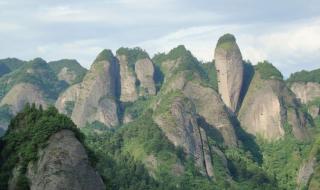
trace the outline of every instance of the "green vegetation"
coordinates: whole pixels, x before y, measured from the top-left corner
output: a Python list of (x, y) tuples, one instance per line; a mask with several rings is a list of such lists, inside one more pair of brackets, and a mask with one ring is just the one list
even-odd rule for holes
[(305, 70), (291, 74), (289, 78), (287, 80), (288, 83), (299, 82), (313, 82), (320, 83), (320, 69), (315, 69), (317, 70), (309, 71), (305, 71)]
[(5, 65), (12, 71), (16, 70), (17, 69), (23, 65), (26, 62), (15, 58), (6, 58), (8, 59), (4, 59), (0, 60), (0, 64), (4, 64)]
[(267, 61), (263, 61), (265, 62), (260, 62), (256, 65), (254, 66), (256, 71), (259, 73), (261, 78), (265, 80), (272, 79), (283, 80), (283, 77), (280, 71), (270, 63)]
[(65, 103), (65, 107), (66, 115), (70, 117), (74, 108), (75, 104), (75, 102), (73, 101), (66, 101)]
[(94, 62), (98, 62), (107, 60), (107, 61), (111, 62), (115, 61), (113, 60), (115, 59), (113, 54), (111, 50), (107, 49), (104, 49), (103, 51), (99, 53), (99, 54), (95, 60)]
[(46, 93), (48, 99), (55, 99), (59, 96), (57, 95), (68, 86), (64, 81), (59, 81), (56, 75), (46, 62), (40, 58), (37, 58), (27, 63), (26, 63), (18, 69), (11, 73), (4, 76), (0, 79), (0, 99), (2, 99), (5, 94), (16, 84), (21, 83), (29, 83), (37, 86)]
[(224, 34), (223, 36), (219, 38), (217, 45), (217, 47), (222, 48), (226, 50), (227, 50), (235, 46), (236, 39), (235, 38), (232, 34)]
[(83, 143), (84, 138), (83, 134), (78, 130), (73, 122), (67, 117), (59, 113), (53, 106), (44, 111), (41, 106), (38, 110), (34, 104), (31, 107), (28, 103), (20, 114), (19, 113), (12, 119), (7, 132), (0, 140), (1, 153), (0, 158), (0, 189), (7, 189), (8, 181), (11, 175), (12, 169), (17, 166), (19, 166), (19, 176), (18, 189), (28, 189), (28, 186), (25, 175), (28, 163), (37, 160), (37, 154), (40, 149), (45, 147), (48, 139), (51, 135), (63, 129), (68, 129), (74, 132), (76, 137)]
[(15, 58), (6, 58), (8, 59), (4, 59), (0, 60), (0, 77), (17, 69), (22, 66), (25, 62)]
[(310, 143), (306, 143), (299, 141), (293, 137), (289, 134), (282, 139), (277, 141), (271, 142), (266, 142), (260, 139), (259, 142), (263, 156), (264, 160), (263, 161), (262, 167), (269, 175), (274, 176), (278, 183), (280, 189), (293, 189), (297, 186), (296, 181), (297, 173), (300, 167), (303, 160), (307, 158), (308, 153), (310, 150)]
[(125, 115), (129, 115), (133, 118), (131, 119), (135, 119), (142, 115), (150, 106), (150, 102), (152, 101), (152, 97), (139, 97), (139, 99), (134, 102), (128, 102), (122, 103), (122, 105), (124, 112), (124, 117)]
[[(210, 87), (217, 90), (217, 82), (215, 66), (211, 63), (202, 63), (195, 58), (183, 45), (179, 45), (179, 46), (171, 50), (168, 54), (160, 53), (156, 54), (152, 59), (158, 69), (159, 75), (162, 79), (168, 75), (175, 76), (179, 73), (185, 71), (187, 75), (187, 80), (193, 80), (197, 76), (199, 76), (202, 84), (206, 86)], [(174, 70), (167, 71), (163, 68), (162, 63), (166, 61), (175, 61), (179, 62)]]
[(10, 72), (12, 71), (8, 68), (8, 66), (4, 64), (0, 64), (0, 77), (1, 77), (6, 74)]
[(117, 55), (125, 55), (127, 58), (129, 70), (134, 71), (135, 67), (135, 63), (140, 59), (149, 58), (149, 56), (147, 52), (142, 49), (138, 47), (132, 48), (128, 48), (120, 47), (116, 52)]
[(81, 82), (87, 71), (87, 70), (80, 65), (76, 60), (63, 59), (58, 61), (53, 61), (48, 63), (52, 70), (58, 75), (61, 70), (65, 67), (76, 74), (76, 77), (72, 84), (78, 83)]
[(1, 106), (0, 109), (0, 123), (9, 123), (13, 115), (12, 114), (9, 106), (7, 105), (3, 105), (5, 106)]
[(260, 166), (251, 159), (249, 153), (245, 152), (240, 149), (230, 148), (225, 151), (226, 156), (229, 161), (229, 168), (230, 172), (233, 177), (238, 183), (239, 184), (235, 184), (235, 188), (238, 189), (278, 189), (277, 187), (277, 183), (276, 179), (274, 179), (273, 175), (270, 175), (263, 170)]
[(202, 68), (206, 75), (207, 81), (206, 81), (209, 86), (217, 91), (218, 91), (218, 84), (217, 73), (215, 65), (215, 63), (209, 62), (207, 63), (205, 63), (201, 64)]

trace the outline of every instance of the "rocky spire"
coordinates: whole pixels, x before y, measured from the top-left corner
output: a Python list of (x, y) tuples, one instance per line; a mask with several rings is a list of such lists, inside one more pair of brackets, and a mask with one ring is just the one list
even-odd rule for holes
[(224, 102), (231, 111), (236, 111), (238, 104), (238, 102), (243, 80), (243, 67), (242, 56), (239, 48), (237, 44), (234, 36), (230, 34), (224, 34), (218, 41), (215, 51), (215, 64), (217, 71), (219, 92)]

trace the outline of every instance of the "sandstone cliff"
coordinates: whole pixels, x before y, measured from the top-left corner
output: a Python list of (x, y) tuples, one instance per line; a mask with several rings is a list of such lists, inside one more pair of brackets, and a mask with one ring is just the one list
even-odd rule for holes
[(311, 101), (315, 100), (316, 98), (320, 98), (320, 84), (318, 83), (310, 82), (304, 83), (300, 82), (296, 82), (292, 84), (290, 88), (296, 95), (301, 101), (302, 103), (306, 104)]
[(80, 89), (78, 93), (78, 96), (75, 102), (73, 111), (71, 116), (72, 120), (76, 123), (78, 127), (84, 127), (88, 123), (92, 123), (96, 121), (100, 122), (109, 127), (113, 127), (118, 125), (119, 123), (117, 112), (116, 93), (118, 67), (117, 62), (115, 58), (110, 50), (103, 50), (98, 56), (94, 62), (80, 85)]
[(155, 119), (157, 123), (165, 133), (169, 140), (177, 147), (183, 147), (184, 151), (190, 156), (194, 158), (196, 166), (202, 174), (213, 178), (213, 168), (212, 164), (210, 147), (209, 147), (206, 133), (203, 128), (200, 127), (197, 122), (197, 117), (194, 104), (189, 100), (180, 96), (172, 98), (171, 106), (169, 108), (169, 116), (167, 112), (158, 114)]
[(154, 66), (148, 55), (145, 51), (141, 49), (136, 47), (137, 48), (121, 48), (117, 50), (117, 57), (119, 61), (120, 69), (120, 100), (123, 102), (133, 102), (138, 99), (139, 96), (155, 95), (156, 91), (154, 79), (154, 73), (155, 71)]
[(130, 69), (127, 56), (125, 55), (118, 55), (117, 57), (119, 61), (120, 69), (120, 77), (121, 93), (120, 100), (124, 102), (131, 102), (137, 100), (138, 96), (138, 94), (136, 86), (136, 82), (137, 80), (134, 72), (131, 67), (131, 71)]
[(274, 79), (261, 79), (261, 73), (256, 71), (250, 85), (241, 107), (239, 114), (239, 119), (242, 126), (248, 132), (255, 135), (259, 135), (268, 140), (280, 139), (286, 133), (293, 133), (294, 136), (299, 139), (305, 139), (309, 136), (306, 128), (307, 122), (303, 113), (299, 110), (300, 106), (292, 93), (282, 80)]
[(28, 83), (20, 83), (16, 85), (4, 96), (0, 103), (0, 106), (9, 105), (11, 110), (14, 114), (22, 110), (26, 103), (30, 103), (30, 104), (34, 103), (39, 106), (41, 104), (44, 108), (47, 107), (48, 103), (43, 92), (36, 86)]
[[(89, 163), (88, 156), (82, 144), (77, 139), (72, 131), (68, 130), (61, 130), (50, 137), (47, 141), (47, 146), (43, 149), (39, 150), (38, 155), (39, 159), (35, 162), (31, 162), (28, 164), (26, 176), (28, 178), (30, 190), (55, 190), (59, 189), (78, 190), (104, 190), (105, 186), (99, 174), (93, 169)], [(13, 190), (17, 189), (17, 180), (16, 171), (9, 183), (9, 190)]]
[(234, 112), (236, 111), (238, 104), (239, 97), (242, 86), (243, 78), (243, 65), (242, 56), (239, 48), (237, 44), (234, 36), (230, 34), (226, 34), (220, 38), (217, 44), (215, 51), (215, 65), (217, 70), (218, 82), (219, 93), (221, 94), (222, 99), (229, 109)]
[(154, 74), (155, 70), (152, 61), (148, 58), (144, 58), (146, 59), (141, 59), (136, 62), (135, 67), (135, 72), (140, 83), (140, 88), (139, 92), (140, 96), (149, 95), (155, 95), (156, 93), (155, 83), (153, 77), (154, 79)]
[(74, 105), (76, 101), (79, 97), (79, 95), (81, 88), (81, 84), (76, 84), (72, 86), (71, 86), (66, 90), (62, 93), (60, 95), (57, 100), (55, 104), (55, 106), (61, 114), (62, 113), (63, 113), (69, 116), (71, 116), (72, 113), (74, 108)]
[(293, 82), (295, 83), (291, 84), (291, 89), (295, 94), (300, 101), (308, 106), (308, 110), (310, 114), (313, 118), (315, 118), (320, 115), (320, 107), (319, 102), (315, 102), (320, 100), (320, 85), (319, 83), (311, 82)]

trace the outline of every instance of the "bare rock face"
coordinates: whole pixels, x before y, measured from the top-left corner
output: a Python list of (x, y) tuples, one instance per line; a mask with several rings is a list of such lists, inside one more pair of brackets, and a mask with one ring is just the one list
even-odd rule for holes
[(284, 83), (283, 81), (271, 79), (267, 80), (261, 79), (260, 74), (256, 71), (243, 102), (239, 114), (239, 119), (243, 128), (248, 132), (254, 135), (259, 135), (268, 140), (275, 140), (281, 138), (286, 133), (285, 128), (291, 128), (289, 129), (297, 139), (303, 140), (309, 137), (306, 127), (306, 119), (303, 114), (299, 109), (299, 105), (293, 94)]
[(48, 103), (45, 98), (44, 94), (39, 88), (34, 85), (27, 83), (20, 83), (16, 85), (5, 95), (5, 97), (0, 101), (0, 106), (9, 105), (14, 115), (15, 114), (22, 110), (26, 103), (31, 103), (29, 104), (35, 103), (37, 106), (42, 105), (44, 108), (47, 107)]
[(277, 139), (283, 136), (286, 133), (282, 127), (281, 114), (281, 106), (277, 94), (275, 94), (270, 86), (266, 86), (265, 88), (259, 91), (259, 93), (255, 94), (256, 98), (253, 98), (250, 102), (251, 106), (247, 109), (245, 113), (241, 115), (240, 120), (245, 127), (248, 132), (252, 134), (258, 134), (262, 135), (265, 139)]
[(75, 72), (66, 67), (65, 67), (63, 68), (62, 68), (60, 72), (58, 74), (58, 78), (59, 80), (63, 80), (67, 82), (68, 84), (72, 84), (76, 78), (77, 77), (76, 73), (73, 73)]
[(119, 61), (120, 66), (121, 88), (121, 93), (120, 100), (124, 102), (132, 102), (138, 99), (138, 93), (136, 87), (136, 76), (134, 75), (134, 71), (129, 69), (127, 57), (124, 55), (118, 55), (117, 57)]
[(318, 83), (310, 82), (304, 83), (298, 82), (300, 83), (296, 82), (291, 85), (291, 90), (296, 94), (297, 98), (299, 98), (301, 102), (306, 104), (307, 103), (316, 99), (316, 98), (320, 98), (320, 84)]
[(183, 92), (186, 96), (190, 98), (195, 104), (198, 114), (203, 117), (210, 126), (215, 128), (219, 130), (224, 140), (224, 143), (229, 146), (237, 146), (237, 138), (232, 124), (228, 113), (223, 102), (217, 93), (212, 88), (204, 87), (199, 84), (192, 82), (188, 82), (185, 86)]
[(308, 182), (314, 172), (314, 168), (316, 164), (316, 160), (317, 159), (313, 158), (303, 163), (298, 172), (297, 180), (297, 184), (301, 187), (304, 187), (302, 186), (307, 185)]
[(300, 101), (305, 104), (309, 104), (308, 107), (308, 111), (313, 118), (315, 118), (320, 115), (320, 106), (318, 105), (314, 105), (310, 104), (311, 102), (316, 100), (319, 99), (320, 99), (320, 85), (319, 83), (311, 82), (304, 83), (302, 82), (296, 82), (291, 85), (291, 89), (295, 94)]
[(320, 107), (316, 105), (313, 105), (309, 107), (308, 110), (309, 114), (314, 118), (315, 118), (320, 115)]
[(215, 129), (219, 130), (223, 138), (224, 143), (228, 146), (237, 146), (237, 139), (232, 123), (231, 123), (228, 110), (226, 108), (224, 103), (217, 92), (209, 87), (205, 87), (199, 84), (200, 77), (196, 74), (193, 74), (193, 81), (188, 81), (187, 78), (188, 73), (185, 71), (183, 71), (173, 76), (168, 80), (166, 86), (161, 90), (165, 93), (168, 93), (172, 91), (179, 90), (194, 103), (198, 114), (205, 119), (208, 124)]
[(176, 97), (172, 103), (170, 110), (171, 115), (169, 117), (172, 119), (169, 119), (166, 113), (158, 115), (155, 120), (157, 124), (161, 127), (170, 141), (176, 146), (182, 147), (187, 154), (192, 156), (195, 160), (196, 166), (202, 174), (211, 177), (213, 176), (213, 168), (211, 159), (210, 150), (208, 143), (206, 134), (204, 130), (199, 126), (197, 122), (197, 118), (194, 105), (191, 101), (186, 98), (180, 97)]
[(239, 48), (233, 35), (229, 34), (226, 34), (220, 38), (217, 44), (215, 51), (215, 65), (217, 70), (218, 82), (219, 93), (221, 94), (222, 99), (230, 110), (234, 112), (236, 111), (243, 80), (243, 65), (242, 56)]
[(81, 89), (81, 85), (80, 84), (76, 84), (70, 87), (59, 96), (55, 104), (55, 106), (61, 114), (62, 113), (68, 115), (72, 114), (73, 108), (73, 106), (71, 110), (68, 110), (71, 108), (68, 108), (68, 104), (74, 104), (75, 102), (79, 97), (80, 89)]
[(71, 117), (72, 119), (78, 127), (84, 127), (88, 123), (92, 123), (98, 121), (104, 124), (109, 127), (113, 127), (118, 125), (119, 121), (117, 116), (116, 107), (116, 103), (115, 99), (116, 95), (116, 90), (118, 67), (116, 60), (113, 56), (110, 50), (105, 50), (101, 52), (95, 61), (92, 65), (90, 70), (85, 76), (83, 81), (80, 85), (80, 89), (79, 94), (75, 102), (74, 108)]
[(135, 65), (135, 70), (137, 77), (140, 82), (140, 96), (149, 95), (155, 95), (156, 93), (155, 83), (153, 78), (154, 74), (154, 68), (153, 64), (149, 58), (144, 58), (146, 59), (141, 59), (136, 62)]
[(28, 165), (27, 176), (29, 178), (31, 190), (55, 190), (59, 189), (78, 190), (104, 190), (105, 186), (99, 174), (90, 166), (87, 154), (81, 143), (75, 138), (74, 133), (68, 130), (63, 130), (49, 137), (47, 146), (43, 150), (39, 151), (39, 160), (35, 163), (31, 163)]

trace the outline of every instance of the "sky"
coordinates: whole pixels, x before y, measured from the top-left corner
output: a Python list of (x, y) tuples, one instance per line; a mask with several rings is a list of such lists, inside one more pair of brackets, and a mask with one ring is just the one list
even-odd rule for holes
[(25, 60), (41, 57), (48, 61), (57, 60), (65, 58), (76, 59), (85, 67), (89, 68), (97, 54), (104, 49), (110, 49), (114, 52), (120, 47), (140, 47), (148, 52), (151, 56), (159, 52), (167, 52), (171, 49), (181, 44), (185, 45), (198, 59), (205, 62), (213, 60), (214, 48), (220, 36), (226, 33), (233, 33), (236, 38), (244, 59), (249, 60), (254, 64), (260, 61), (267, 60), (272, 63), (287, 77), (290, 73), (301, 70), (311, 70), (320, 67), (320, 0), (270, 0), (266, 1), (252, 0), (134, 0), (14, 0), (0, 0), (0, 58), (15, 57)]

